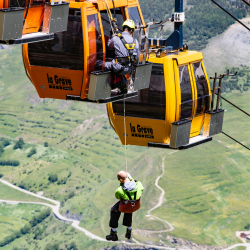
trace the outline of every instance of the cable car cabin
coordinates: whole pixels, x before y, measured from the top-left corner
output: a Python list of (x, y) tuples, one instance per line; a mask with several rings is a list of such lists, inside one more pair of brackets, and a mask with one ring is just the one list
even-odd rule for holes
[[(126, 140), (126, 144), (133, 145), (177, 148), (182, 149), (206, 142), (212, 139), (208, 134), (203, 136), (199, 135), (204, 124), (206, 113), (209, 109), (210, 103), (210, 87), (203, 61), (203, 56), (201, 52), (189, 51), (184, 52), (170, 53), (165, 56), (160, 58), (155, 55), (150, 55), (149, 61), (153, 62), (150, 84), (149, 88), (140, 90), (137, 97), (131, 98), (125, 101)], [(107, 104), (107, 108), (110, 124), (118, 135), (122, 143), (125, 144), (124, 113), (124, 102), (118, 102)], [(205, 126), (210, 126), (208, 122)]]
[(21, 44), (40, 41), (52, 39), (54, 37), (53, 33), (66, 30), (67, 27), (69, 3), (61, 2), (53, 3), (55, 2), (50, 3), (49, 0), (0, 0), (0, 44)]
[[(118, 95), (111, 91), (111, 84), (113, 75), (108, 71), (103, 71), (105, 61), (109, 61), (116, 57), (113, 51), (109, 50), (107, 43), (110, 36), (110, 23), (106, 8), (105, 1), (101, 0), (70, 2), (67, 31), (55, 33), (53, 40), (23, 45), (23, 59), (27, 74), (34, 85), (38, 93), (40, 98), (49, 98), (82, 101), (107, 102), (122, 99), (126, 97), (138, 95), (136, 90), (130, 94)], [(122, 32), (122, 25), (125, 20), (129, 18), (134, 20), (136, 24), (144, 24), (143, 18), (138, 1), (114, 0), (118, 29)], [(142, 71), (151, 74), (152, 63), (147, 63), (142, 67)], [(112, 13), (114, 13), (113, 2), (110, 0), (107, 3)], [(148, 76), (147, 84), (145, 88), (149, 86), (150, 74)]]

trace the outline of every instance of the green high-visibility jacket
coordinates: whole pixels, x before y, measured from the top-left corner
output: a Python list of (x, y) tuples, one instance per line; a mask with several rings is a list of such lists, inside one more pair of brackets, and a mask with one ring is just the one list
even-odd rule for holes
[[(130, 195), (133, 200), (134, 198), (134, 193), (137, 192), (136, 195), (136, 200), (140, 199), (141, 196), (144, 189), (144, 188), (141, 182), (139, 181), (136, 182), (136, 187), (135, 189), (131, 191), (127, 191)], [(125, 191), (123, 190), (122, 185), (122, 183), (118, 189), (117, 189), (115, 193), (115, 197), (118, 199), (129, 200), (129, 198)]]

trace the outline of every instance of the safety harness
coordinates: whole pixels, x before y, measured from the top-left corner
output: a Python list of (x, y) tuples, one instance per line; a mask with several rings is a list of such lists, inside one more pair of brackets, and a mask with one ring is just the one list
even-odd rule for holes
[[(140, 208), (140, 198), (138, 199), (136, 199), (137, 191), (134, 193), (134, 198), (133, 200), (130, 193), (129, 192), (125, 191), (124, 191), (127, 195), (129, 199), (130, 200), (127, 200), (121, 199), (119, 206), (119, 211), (125, 213), (132, 213), (136, 211)], [(137, 182), (136, 179), (135, 182)]]
[(127, 43), (123, 36), (119, 35), (121, 36), (118, 35), (118, 36), (126, 49), (127, 49), (129, 56), (123, 57), (116, 57), (117, 62), (118, 62), (124, 67), (129, 67), (133, 66), (134, 62), (135, 62), (135, 58), (133, 54), (133, 50), (134, 50), (136, 43), (136, 41), (133, 37), (133, 43)]

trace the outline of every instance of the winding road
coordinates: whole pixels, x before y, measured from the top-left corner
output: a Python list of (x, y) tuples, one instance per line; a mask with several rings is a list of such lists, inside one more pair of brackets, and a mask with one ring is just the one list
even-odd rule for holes
[[(103, 241), (107, 242), (107, 240), (94, 234), (83, 228), (79, 226), (80, 221), (75, 220), (66, 218), (59, 213), (60, 206), (60, 202), (56, 201), (52, 199), (41, 196), (20, 188), (4, 180), (0, 179), (0, 182), (22, 192), (39, 198), (53, 203), (56, 205), (47, 204), (49, 203), (36, 202), (14, 201), (0, 199), (0, 203), (7, 202), (5, 203), (11, 204), (26, 203), (43, 205), (51, 208), (56, 218), (62, 221), (72, 223), (71, 225), (78, 230), (84, 233), (86, 236), (99, 241)], [(136, 231), (151, 233), (159, 233), (168, 232), (174, 230), (174, 228), (172, 224), (153, 215), (150, 215), (152, 211), (158, 208), (163, 205), (164, 199), (165, 191), (160, 187), (158, 183), (160, 179), (165, 173), (165, 165), (164, 167), (165, 157), (168, 155), (178, 152), (179, 151), (174, 151), (169, 153), (162, 158), (162, 172), (160, 176), (158, 176), (155, 182), (155, 186), (161, 191), (161, 194), (156, 205), (148, 211), (146, 216), (156, 219), (168, 224), (169, 229), (157, 231), (147, 230), (133, 230)], [(120, 243), (130, 245), (138, 245), (147, 247), (151, 247), (159, 249), (177, 250), (177, 248), (172, 248), (163, 246), (146, 244), (141, 243), (134, 239), (133, 238), (134, 243), (130, 241), (123, 241), (109, 242), (115, 244)], [(239, 243), (224, 249), (225, 250), (231, 250), (237, 247), (241, 246), (246, 247), (246, 250), (250, 250), (250, 243)], [(178, 247), (179, 250), (192, 250), (187, 248), (182, 248)]]

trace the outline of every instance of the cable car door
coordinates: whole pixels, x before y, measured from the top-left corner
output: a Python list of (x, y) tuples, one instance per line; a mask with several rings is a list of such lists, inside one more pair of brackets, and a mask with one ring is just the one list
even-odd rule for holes
[(195, 95), (193, 119), (191, 129), (191, 137), (193, 137), (199, 135), (201, 129), (204, 123), (204, 117), (205, 117), (204, 113), (209, 110), (210, 97), (209, 92), (210, 94), (210, 88), (208, 78), (202, 61), (196, 61), (198, 62), (194, 62), (190, 63), (190, 69), (192, 74), (193, 88), (195, 92)]
[(181, 120), (187, 118), (192, 119), (193, 115), (194, 105), (194, 95), (195, 95), (192, 82), (192, 76), (189, 63), (185, 65), (181, 65), (178, 67), (178, 71), (176, 72), (177, 88), (177, 106), (176, 121)]
[(94, 71), (103, 70), (105, 57), (104, 56), (105, 51), (105, 47), (103, 47), (104, 41), (104, 37), (103, 30), (100, 13), (98, 12), (96, 8), (89, 8), (91, 9), (81, 8), (83, 24), (84, 50), (84, 72), (83, 85), (81, 94), (81, 98), (87, 98), (88, 96), (90, 73)]

